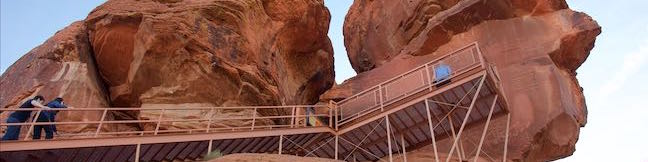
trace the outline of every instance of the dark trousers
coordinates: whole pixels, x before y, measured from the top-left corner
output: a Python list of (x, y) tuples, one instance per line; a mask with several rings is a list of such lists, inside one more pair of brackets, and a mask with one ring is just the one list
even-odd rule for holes
[(36, 125), (34, 126), (33, 139), (40, 139), (41, 137), (41, 133), (44, 128), (45, 131), (45, 139), (51, 139), (53, 138), (53, 134), (52, 125)]
[[(17, 140), (19, 137), (20, 132), (21, 128), (21, 126), (8, 126), (6, 131), (3, 137), (2, 136), (2, 140)], [(21, 123), (18, 119), (11, 117), (10, 116), (7, 120), (7, 123)]]
[[(451, 82), (451, 79), (444, 79), (442, 80), (437, 80), (433, 81), (433, 83), (434, 85), (435, 83), (437, 88), (441, 87)], [(439, 83), (437, 82), (441, 82)], [(437, 85), (436, 83), (438, 83)]]

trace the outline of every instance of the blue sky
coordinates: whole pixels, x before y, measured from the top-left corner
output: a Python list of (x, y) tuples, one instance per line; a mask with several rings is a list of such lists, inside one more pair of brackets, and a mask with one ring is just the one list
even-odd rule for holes
[[(597, 38), (596, 45), (590, 56), (577, 72), (579, 80), (586, 96), (589, 114), (587, 126), (581, 129), (580, 139), (577, 145), (577, 150), (573, 156), (560, 160), (569, 162), (612, 161), (648, 161), (648, 104), (640, 101), (648, 100), (648, 65), (648, 15), (645, 11), (648, 1), (642, 0), (609, 1), (601, 0), (568, 0), (570, 7), (575, 10), (585, 12), (593, 17), (603, 28), (602, 34)], [(21, 56), (44, 41), (56, 32), (76, 20), (84, 19), (89, 12), (104, 1), (96, 0), (0, 0), (0, 72), (2, 72)], [(348, 61), (343, 41), (342, 26), (346, 12), (353, 0), (327, 0), (326, 4), (330, 9), (332, 17), (329, 35), (334, 46), (335, 58), (336, 82), (340, 82), (355, 75)]]

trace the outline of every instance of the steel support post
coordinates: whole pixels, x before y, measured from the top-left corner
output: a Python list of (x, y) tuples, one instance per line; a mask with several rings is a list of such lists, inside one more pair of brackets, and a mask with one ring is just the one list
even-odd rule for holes
[(206, 155), (210, 155), (212, 151), (213, 144), (213, 140), (209, 140), (208, 146), (207, 153)]
[[(458, 140), (456, 134), (456, 132), (454, 128), (453, 117), (453, 115), (451, 115), (452, 111), (451, 111), (449, 112), (448, 113), (448, 118), (447, 118), (451, 129), (453, 141), (456, 140)], [(459, 159), (459, 161), (462, 161), (462, 156), (460, 152), (457, 152), (457, 155)], [(453, 155), (449, 153), (448, 156), (449, 157), (453, 156)]]
[(392, 162), (393, 162), (392, 150), (391, 139), (391, 131), (389, 119), (387, 114), (385, 117), (386, 125), (387, 140), (388, 146), (389, 161)]
[(438, 162), (439, 162), (438, 152), (436, 144), (434, 128), (433, 125), (430, 111), (431, 111), (430, 109), (428, 100), (426, 98), (425, 103), (426, 109), (428, 121), (429, 129), (430, 129), (430, 133), (432, 140), (434, 153), (435, 161)]
[(339, 160), (339, 147), (338, 149), (339, 145), (339, 135), (336, 134), (335, 137), (335, 145), (334, 143), (335, 147), (335, 152), (334, 150), (335, 154), (335, 160)]
[(283, 144), (283, 135), (280, 135), (279, 138), (279, 154), (281, 155), (282, 154)]
[(403, 150), (402, 154), (404, 161), (405, 162), (407, 162), (407, 157), (405, 144), (404, 135), (403, 133), (401, 136), (401, 140), (402, 152)]
[[(457, 137), (453, 143), (453, 145), (450, 150), (448, 154), (449, 155), (451, 155), (453, 152), (459, 140), (460, 139), (466, 124), (467, 124), (467, 120), (468, 120), (473, 109), (476, 101), (479, 96), (482, 87), (486, 78), (486, 75), (482, 75), (484, 76), (482, 77), (476, 92), (475, 93), (472, 100), (468, 110), (463, 120), (462, 124), (458, 133), (457, 132)], [(446, 160), (446, 162), (449, 162), (451, 158), (451, 156), (448, 156)]]
[(493, 102), (490, 108), (489, 114), (486, 121), (484, 128), (484, 129), (482, 132), (482, 133), (479, 144), (478, 145), (476, 154), (474, 160), (474, 162), (477, 162), (479, 158), (480, 153), (484, 140), (486, 133), (489, 127), (490, 122), (494, 109), (495, 106), (497, 102), (498, 96), (499, 95), (495, 95)]
[(134, 158), (135, 162), (139, 162), (140, 161), (141, 145), (139, 142), (136, 146), (136, 147), (135, 160)]
[(509, 138), (509, 134), (510, 122), (511, 118), (510, 111), (507, 115), (506, 133), (505, 138), (504, 148), (503, 157), (503, 162), (506, 162), (507, 156), (508, 142)]

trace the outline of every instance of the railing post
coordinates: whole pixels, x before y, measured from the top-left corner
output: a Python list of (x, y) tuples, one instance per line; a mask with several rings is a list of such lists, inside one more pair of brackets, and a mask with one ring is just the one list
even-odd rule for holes
[(40, 109), (37, 112), (37, 113), (33, 119), (31, 123), (30, 128), (29, 128), (25, 137), (24, 140), (28, 140), (30, 135), (31, 135), (31, 133), (33, 130), (35, 126), (35, 124), (37, 120), (38, 119), (41, 112), (42, 112), (42, 108), (38, 108)]
[(426, 63), (425, 66), (425, 72), (427, 77), (426, 78), (428, 82), (429, 87), (428, 85), (429, 92), (430, 91), (432, 91), (432, 85), (433, 85), (431, 77), (432, 75), (430, 73), (429, 67), (429, 63)]
[(339, 108), (337, 103), (335, 104), (334, 105), (334, 109), (335, 113), (334, 118), (335, 116), (335, 130), (338, 131), (339, 129)]
[(257, 111), (257, 107), (254, 107), (253, 114), (252, 125), (251, 130), (254, 130), (256, 118)]
[(294, 128), (295, 124), (295, 115), (296, 107), (294, 106), (292, 107), (291, 122), (291, 128)]
[(386, 127), (387, 139), (388, 147), (389, 161), (392, 162), (393, 162), (392, 152), (391, 137), (391, 131), (390, 124), (388, 116), (389, 115), (385, 116), (386, 123)]
[(430, 78), (429, 76), (431, 83), (430, 81), (430, 85), (429, 88), (431, 92), (433, 88), (436, 83), (434, 83), (436, 80), (436, 74), (435, 67), (436, 66), (432, 65), (432, 71), (431, 73), (433, 74), (430, 74)]
[(155, 127), (154, 135), (157, 135), (158, 134), (159, 126), (160, 128), (162, 118), (164, 113), (165, 113), (166, 109), (163, 108), (162, 111), (159, 116), (157, 120), (156, 129)]
[(108, 108), (105, 108), (103, 112), (100, 120), (96, 131), (94, 137), (98, 137), (98, 135), (104, 122), (105, 118), (105, 117), (107, 113)]
[(332, 100), (330, 100), (328, 105), (329, 111), (329, 128), (333, 128), (333, 113), (334, 105)]
[(379, 98), (380, 96), (379, 100), (380, 104), (381, 112), (384, 111), (383, 95), (382, 84), (377, 88), (379, 88), (378, 93), (379, 91)]
[[(209, 109), (211, 110), (210, 111), (208, 115), (209, 115), (208, 122), (206, 129), (206, 133), (208, 133), (210, 131), (210, 127), (212, 122), (214, 107), (213, 107)], [(255, 113), (256, 115), (256, 112)]]

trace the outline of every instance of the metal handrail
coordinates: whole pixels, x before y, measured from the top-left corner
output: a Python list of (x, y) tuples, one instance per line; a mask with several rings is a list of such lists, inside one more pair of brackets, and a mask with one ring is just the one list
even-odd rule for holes
[(228, 107), (161, 107), (163, 108), (145, 107), (139, 108), (135, 107), (121, 108), (116, 107), (98, 108), (84, 108), (64, 109), (54, 108), (50, 109), (34, 108), (4, 108), (0, 110), (5, 111), (32, 111), (45, 110), (66, 111), (101, 111), (105, 110), (112, 111), (119, 111), (138, 110), (136, 111), (145, 110), (198, 110), (221, 109), (250, 109), (254, 108), (261, 109), (272, 109), (291, 108), (295, 107), (300, 108), (318, 108), (329, 107), (326, 105), (286, 105), (284, 106), (250, 106)]
[[(7, 123), (0, 120), (0, 126), (29, 126), (29, 131), (23, 140), (27, 140), (31, 139), (30, 135), (35, 126), (42, 125), (98, 125), (96, 131), (92, 132), (77, 134), (66, 134), (66, 136), (87, 136), (87, 138), (97, 138), (101, 135), (117, 135), (128, 134), (141, 136), (147, 134), (157, 135), (160, 133), (185, 132), (189, 133), (204, 132), (223, 130), (247, 130), (262, 129), (285, 128), (293, 128), (308, 127), (307, 123), (301, 123), (297, 121), (313, 117), (324, 117), (332, 118), (332, 105), (286, 105), (282, 106), (249, 106), (227, 107), (169, 107), (147, 108), (81, 108), (61, 109), (55, 108), (51, 109), (35, 108), (10, 108), (0, 109), (3, 111), (37, 111), (36, 115), (29, 122), (15, 123)], [(101, 118), (97, 121), (76, 121), (46, 122), (39, 122), (36, 120), (42, 111), (102, 111)], [(208, 111), (212, 112), (215, 110), (253, 110), (253, 117), (242, 117), (238, 116), (226, 117), (218, 117), (214, 118), (212, 113), (200, 118), (182, 119), (169, 119), (164, 116), (165, 112), (170, 111), (179, 111), (177, 110), (190, 111)], [(106, 113), (109, 111), (145, 111), (152, 112), (161, 111), (158, 117), (157, 113), (155, 119), (121, 120), (106, 120)], [(154, 130), (125, 131), (105, 132), (101, 132), (102, 125), (111, 124), (146, 124), (149, 123), (157, 123)], [(192, 122), (205, 122), (208, 121), (206, 128), (192, 128), (160, 130), (160, 125), (165, 123)], [(212, 128), (211, 122), (220, 120), (241, 120), (244, 124), (239, 126), (220, 128)], [(289, 115), (281, 114), (258, 116), (258, 110), (273, 109), (279, 110), (292, 111)], [(257, 122), (260, 120), (282, 120), (291, 121), (290, 124), (275, 123), (273, 124), (261, 124)], [(319, 109), (327, 109), (327, 111), (313, 111), (307, 114), (306, 108)], [(244, 123), (251, 120), (253, 124)], [(324, 113), (315, 113), (317, 112), (326, 112)]]
[[(384, 111), (384, 107), (394, 103), (402, 99), (427, 89), (431, 90), (434, 86), (479, 67), (485, 68), (485, 63), (476, 42), (466, 46), (435, 59), (389, 79), (375, 86), (369, 88), (338, 102), (331, 101), (325, 105), (293, 105), (271, 106), (245, 106), (223, 107), (164, 107), (124, 108), (85, 108), (63, 109), (19, 108), (10, 108), (0, 109), (3, 111), (37, 111), (36, 118), (33, 118), (31, 122), (21, 123), (4, 123), (0, 120), (0, 126), (30, 126), (29, 133), (37, 125), (47, 125), (58, 124), (62, 125), (97, 124), (97, 130), (93, 133), (82, 134), (97, 137), (100, 135), (123, 134), (137, 134), (142, 135), (150, 133), (154, 135), (158, 135), (158, 133), (181, 132), (186, 132), (190, 133), (203, 131), (207, 133), (212, 130), (249, 130), (269, 128), (291, 128), (307, 126), (305, 123), (300, 124), (297, 118), (323, 117), (328, 117), (329, 124), (327, 126), (335, 130), (339, 130), (339, 127), (377, 110)], [(102, 115), (99, 121), (76, 121), (54, 122), (37, 122), (36, 119), (41, 111), (49, 111), (47, 110), (64, 111), (102, 111)], [(445, 59), (452, 59), (464, 50), (471, 50), (476, 49), (476, 54), (470, 53), (473, 62), (465, 65), (460, 64), (458, 68), (453, 70), (449, 77), (442, 81), (437, 82), (433, 82), (433, 74), (435, 66), (441, 61)], [(105, 120), (107, 111), (161, 111), (156, 121), (152, 119), (144, 120)], [(127, 124), (129, 123), (134, 124), (155, 123), (155, 130), (125, 131), (127, 132), (102, 132), (101, 128), (106, 124)], [(210, 111), (209, 116), (204, 116), (198, 119), (164, 119), (165, 111), (177, 111), (179, 110), (185, 111), (190, 110)], [(421, 86), (408, 87), (404, 92), (399, 91), (395, 94), (389, 94), (388, 90), (392, 84), (400, 81), (404, 78), (418, 77), (419, 73), (421, 80)], [(206, 128), (196, 128), (178, 129), (160, 130), (160, 125), (164, 122), (204, 122), (208, 122)], [(345, 105), (350, 103), (360, 97), (373, 97), (373, 103), (369, 103), (366, 107), (352, 114), (346, 114), (343, 109)], [(216, 110), (253, 110), (253, 117), (226, 117), (214, 118), (212, 113)], [(247, 121), (251, 120), (250, 126), (242, 126), (219, 128), (212, 128), (211, 123), (216, 120), (242, 120)], [(291, 115), (262, 116), (256, 115), (257, 111), (265, 109), (278, 109), (287, 112)], [(311, 108), (316, 109), (323, 108), (327, 108), (326, 113), (316, 114), (317, 113), (305, 114), (297, 113), (297, 109), (305, 109), (302, 113), (306, 113), (306, 108)], [(279, 124), (263, 125), (258, 123), (260, 119), (272, 120), (281, 119), (290, 124), (276, 125)], [(25, 140), (29, 139), (29, 134), (26, 135)]]
[[(484, 65), (484, 60), (476, 42), (475, 42), (426, 63), (389, 79), (369, 88), (338, 102), (337, 107), (341, 113), (345, 111), (343, 109), (345, 104), (349, 104), (361, 97), (366, 97), (365, 95), (373, 93), (373, 94), (378, 93), (379, 100), (377, 102), (374, 97), (374, 103), (370, 105), (366, 105), (363, 109), (351, 114), (339, 113), (340, 117), (336, 123), (339, 125), (344, 125), (362, 116), (375, 111), (379, 108), (384, 112), (384, 106), (395, 103), (401, 99), (422, 91), (429, 87), (430, 91), (435, 86), (443, 82), (451, 79), (457, 76), (479, 67), (485, 68)], [(432, 82), (432, 77), (430, 71), (430, 66), (434, 72), (434, 67), (441, 61), (445, 59), (452, 59), (463, 51), (475, 49), (478, 58), (472, 58), (474, 62), (471, 63), (454, 70), (453, 71), (450, 76), (442, 81), (435, 83)], [(418, 87), (414, 87), (411, 91), (403, 93), (391, 98), (387, 98), (386, 94), (388, 94), (387, 89), (391, 83), (398, 81), (402, 78), (417, 73), (421, 73), (423, 83)], [(468, 54), (475, 56), (472, 52)]]

